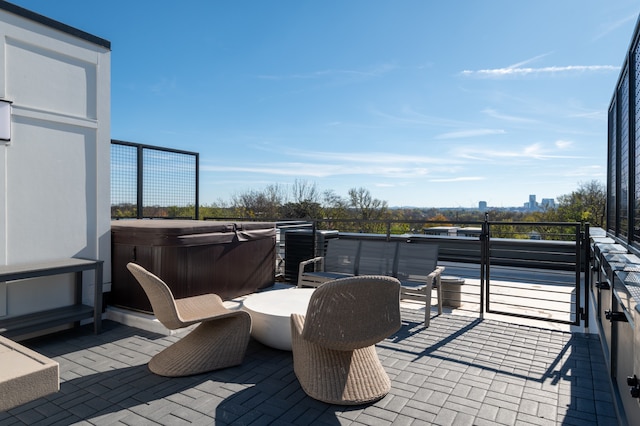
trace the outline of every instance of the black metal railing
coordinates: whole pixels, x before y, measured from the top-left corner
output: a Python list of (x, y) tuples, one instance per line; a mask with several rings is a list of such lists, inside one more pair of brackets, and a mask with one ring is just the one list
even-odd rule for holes
[[(481, 315), (492, 313), (576, 325), (582, 321), (588, 327), (588, 288), (589, 274), (585, 274), (589, 264), (588, 223), (512, 222), (492, 222), (487, 219), (480, 222), (445, 223), (440, 221), (406, 221), (390, 220), (362, 221), (346, 219), (328, 219), (301, 221), (273, 220), (279, 229), (277, 275), (292, 283), (296, 281), (299, 261), (323, 255), (327, 240), (333, 238), (368, 239), (406, 239), (414, 243), (439, 244), (439, 264), (446, 267), (445, 275), (464, 279), (466, 283), (446, 289), (448, 296), (457, 299), (455, 308), (477, 312)], [(209, 219), (243, 221), (250, 220), (245, 218), (205, 218)], [(271, 221), (262, 217), (260, 221)]]
[(199, 153), (115, 140), (111, 140), (111, 219), (130, 218), (184, 218), (199, 219)]

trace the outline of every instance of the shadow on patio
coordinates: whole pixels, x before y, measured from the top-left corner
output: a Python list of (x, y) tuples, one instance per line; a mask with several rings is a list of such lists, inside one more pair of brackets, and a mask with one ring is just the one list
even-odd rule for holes
[(597, 336), (574, 334), (450, 314), (433, 317), (431, 328), (423, 328), (421, 312), (404, 308), (402, 329), (378, 346), (380, 357), (392, 380), (392, 390), (385, 398), (371, 405), (351, 407), (328, 405), (309, 398), (301, 389), (293, 372), (291, 353), (272, 349), (252, 340), (244, 363), (240, 366), (187, 378), (162, 378), (149, 372), (145, 364), (151, 356), (178, 338), (160, 335), (106, 321), (104, 333), (96, 337), (86, 328), (27, 342), (28, 346), (58, 361), (61, 368), (61, 389), (58, 393), (0, 414), (0, 424), (72, 424), (84, 421), (91, 424), (299, 424), (510, 424), (617, 424), (604, 363)]

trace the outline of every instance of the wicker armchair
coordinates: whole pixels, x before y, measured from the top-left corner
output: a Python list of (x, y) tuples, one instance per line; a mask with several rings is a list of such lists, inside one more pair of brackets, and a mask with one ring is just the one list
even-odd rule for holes
[(214, 294), (209, 294), (179, 299), (174, 299), (170, 289), (161, 279), (135, 263), (128, 263), (127, 267), (141, 285), (150, 300), (156, 318), (167, 328), (173, 330), (186, 327), (193, 324), (200, 323), (194, 330), (178, 341), (152, 357), (148, 364), (149, 369), (156, 374), (169, 377), (177, 377), (197, 374), (241, 364), (244, 358), (250, 335), (251, 319), (247, 312), (229, 310), (224, 306), (220, 297)]
[(306, 315), (291, 314), (292, 349), (295, 373), (304, 391), (314, 399), (333, 404), (352, 405), (368, 403), (384, 397), (391, 389), (391, 382), (379, 359), (374, 345), (397, 331), (401, 324), (399, 303), (400, 297), (400, 283), (396, 278), (381, 276), (357, 276), (330, 281), (320, 286), (313, 294)]

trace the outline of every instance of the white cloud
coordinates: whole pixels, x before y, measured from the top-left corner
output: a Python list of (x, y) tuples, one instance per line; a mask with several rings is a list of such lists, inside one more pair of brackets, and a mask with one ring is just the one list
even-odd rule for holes
[(431, 179), (430, 182), (456, 182), (475, 181), (486, 180), (486, 178), (484, 177), (477, 176), (473, 176), (471, 177), (463, 177), (445, 178)]
[(538, 122), (537, 120), (526, 118), (513, 116), (500, 113), (498, 111), (488, 108), (482, 111), (482, 112), (490, 117), (505, 121), (519, 123), (534, 123)]
[(536, 143), (525, 147), (523, 151), (524, 156), (529, 157), (538, 157), (542, 155), (542, 146), (540, 143)]
[(554, 66), (537, 68), (525, 67), (508, 67), (491, 69), (471, 70), (465, 70), (461, 72), (461, 75), (469, 77), (494, 78), (527, 76), (530, 75), (555, 74), (580, 73), (591, 72), (619, 72), (620, 66), (604, 65), (570, 65), (568, 66)]
[(555, 146), (560, 149), (567, 149), (573, 146), (574, 143), (571, 141), (563, 140), (559, 140), (555, 142)]
[(610, 22), (603, 25), (601, 25), (600, 32), (594, 37), (594, 41), (599, 39), (605, 36), (623, 26), (630, 22), (637, 20), (637, 12), (626, 17), (614, 22)]
[(456, 127), (465, 126), (465, 122), (449, 118), (444, 118), (435, 116), (427, 115), (417, 111), (410, 106), (404, 106), (396, 114), (384, 112), (377, 109), (372, 108), (371, 112), (374, 116), (379, 117), (392, 122), (415, 125), (434, 126)]
[(368, 69), (364, 70), (332, 69), (313, 71), (305, 73), (299, 73), (280, 75), (259, 75), (257, 78), (269, 80), (302, 80), (347, 77), (367, 78), (380, 76), (392, 71), (398, 67), (392, 64), (380, 64), (382, 65), (373, 66)]
[(501, 129), (470, 129), (468, 130), (464, 130), (444, 133), (437, 136), (436, 135), (436, 139), (452, 139), (467, 138), (481, 136), (493, 135), (502, 134), (506, 134), (506, 131)]
[(311, 151), (303, 151), (289, 150), (284, 153), (291, 156), (313, 159), (317, 161), (345, 162), (375, 164), (393, 164), (397, 165), (408, 164), (416, 165), (423, 164), (442, 164), (442, 158), (436, 157), (413, 155), (397, 154), (385, 152), (333, 152)]
[(431, 175), (435, 173), (445, 174), (458, 173), (459, 167), (466, 162), (449, 156), (445, 157), (439, 156), (435, 157), (381, 152), (339, 152), (317, 151), (303, 151), (292, 149), (278, 149), (279, 159), (287, 158), (293, 161), (255, 162), (246, 162), (239, 164), (201, 164), (200, 169), (204, 172), (210, 172), (221, 173), (227, 176), (234, 174), (324, 178), (334, 176), (375, 176), (393, 179), (412, 179)]
[(583, 177), (593, 179), (606, 176), (606, 169), (599, 165), (588, 165), (579, 167), (565, 171), (564, 176), (569, 177)]
[(550, 55), (552, 53), (550, 52), (548, 53), (542, 54), (511, 65), (507, 68), (520, 68), (525, 65), (536, 61)]
[(606, 110), (600, 110), (602, 111), (581, 112), (579, 113), (569, 114), (568, 117), (577, 118), (597, 119), (598, 120), (606, 120), (608, 117)]
[(457, 157), (475, 161), (497, 161), (507, 159), (534, 159), (538, 160), (557, 159), (573, 159), (584, 158), (579, 156), (574, 156), (558, 155), (554, 154), (555, 150), (545, 148), (542, 143), (535, 143), (516, 150), (483, 148), (481, 147), (462, 147), (454, 150), (454, 155)]
[[(257, 174), (322, 178), (331, 176), (358, 175), (366, 175), (383, 176), (391, 178), (413, 178), (430, 174), (432, 170), (422, 167), (390, 166), (386, 165), (364, 164), (334, 164), (300, 163), (290, 162), (292, 163), (273, 163), (266, 166), (259, 164), (248, 164), (241, 166), (233, 166), (209, 165), (201, 166), (201, 170), (205, 172)], [(440, 171), (442, 169), (438, 168), (436, 170)]]

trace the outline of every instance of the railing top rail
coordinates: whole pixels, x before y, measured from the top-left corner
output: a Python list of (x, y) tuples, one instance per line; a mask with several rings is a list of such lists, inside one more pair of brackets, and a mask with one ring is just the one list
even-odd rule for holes
[(577, 226), (586, 225), (589, 223), (573, 222), (532, 222), (522, 221), (518, 222), (506, 221), (488, 221), (487, 223), (491, 225), (504, 225), (527, 226), (537, 226), (541, 225), (548, 226)]
[[(254, 221), (283, 222), (309, 222), (307, 223), (318, 222), (347, 223), (359, 222), (372, 223), (425, 223), (437, 225), (447, 224), (468, 225), (483, 225), (485, 221), (468, 221), (446, 220), (414, 219), (380, 219), (370, 220), (351, 218), (353, 219), (337, 218), (307, 219), (251, 217), (227, 216), (214, 216), (212, 217), (205, 217), (204, 220), (225, 220)], [(489, 225), (502, 225), (535, 226), (543, 225), (552, 226), (573, 226), (588, 225), (588, 223), (576, 222), (541, 222), (519, 221), (486, 221)]]
[(200, 153), (196, 152), (183, 150), (172, 148), (151, 145), (132, 142), (113, 139), (112, 138), (111, 143), (114, 144), (133, 147), (153, 150), (166, 152), (182, 154), (191, 155), (198, 157)]

